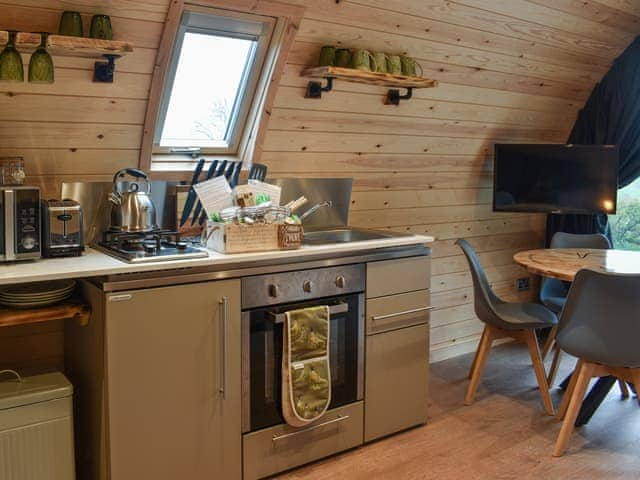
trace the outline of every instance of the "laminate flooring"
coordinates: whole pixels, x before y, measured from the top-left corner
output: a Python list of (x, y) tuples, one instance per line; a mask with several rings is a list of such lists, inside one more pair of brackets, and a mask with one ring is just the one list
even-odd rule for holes
[[(515, 344), (506, 344), (493, 348), (474, 405), (466, 407), (462, 404), (468, 382), (467, 375), (473, 355), (466, 355), (431, 365), (429, 420), (427, 424), (302, 467), (276, 477), (280, 480), (366, 480), (389, 479), (407, 480), (492, 479), (582, 480), (599, 479), (640, 479), (640, 407), (636, 397), (623, 401), (616, 385), (588, 425), (575, 430), (565, 457), (553, 458), (551, 454), (561, 424), (544, 413), (526, 346)], [(555, 406), (559, 406), (563, 392), (557, 388), (557, 383), (572, 370), (576, 360), (564, 354), (552, 396)], [(398, 398), (398, 408), (402, 408), (402, 398)]]

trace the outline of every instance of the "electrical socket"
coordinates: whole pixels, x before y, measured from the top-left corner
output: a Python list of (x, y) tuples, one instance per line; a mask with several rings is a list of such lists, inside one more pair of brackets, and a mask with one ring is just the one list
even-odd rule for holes
[(520, 278), (516, 279), (515, 284), (516, 290), (519, 292), (526, 291), (530, 289), (530, 278), (528, 277), (522, 277), (524, 278)]

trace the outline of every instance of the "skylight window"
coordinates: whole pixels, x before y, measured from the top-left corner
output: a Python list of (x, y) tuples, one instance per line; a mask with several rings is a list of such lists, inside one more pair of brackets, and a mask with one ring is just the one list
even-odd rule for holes
[(183, 154), (237, 154), (247, 122), (247, 117), (256, 98), (260, 96), (257, 87), (274, 26), (274, 18), (252, 15), (236, 15), (216, 10), (215, 14), (189, 11), (183, 14), (174, 47), (160, 107), (160, 112), (154, 139), (154, 153)]

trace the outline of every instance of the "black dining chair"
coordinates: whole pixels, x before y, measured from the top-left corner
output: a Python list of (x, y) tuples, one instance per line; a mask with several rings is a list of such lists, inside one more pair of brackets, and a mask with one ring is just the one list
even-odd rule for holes
[(479, 346), (474, 359), (468, 388), (465, 399), (465, 405), (472, 405), (493, 341), (500, 338), (511, 338), (525, 343), (528, 348), (536, 375), (543, 404), (546, 412), (550, 415), (555, 414), (549, 391), (539, 346), (536, 335), (536, 329), (552, 327), (557, 326), (557, 319), (556, 314), (541, 304), (533, 303), (518, 303), (506, 302), (497, 297), (493, 291), (476, 253), (468, 242), (462, 238), (455, 243), (460, 246), (466, 257), (469, 265), (473, 282), (475, 312), (479, 319), (485, 324)]
[(553, 452), (553, 456), (562, 456), (565, 451), (590, 381), (593, 377), (612, 376), (635, 385), (637, 392), (640, 385), (640, 349), (638, 343), (640, 336), (640, 323), (637, 318), (640, 307), (640, 275), (604, 273), (588, 270), (580, 270), (574, 279), (558, 327), (557, 342), (561, 349), (578, 358), (577, 365), (558, 412), (558, 418), (564, 420)]

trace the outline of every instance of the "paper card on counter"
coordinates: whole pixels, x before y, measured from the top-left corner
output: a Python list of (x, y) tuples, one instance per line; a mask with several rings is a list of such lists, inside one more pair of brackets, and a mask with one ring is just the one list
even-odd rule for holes
[(232, 194), (232, 190), (227, 180), (224, 176), (220, 176), (194, 185), (193, 187), (197, 194), (209, 218), (212, 214), (217, 213), (226, 208), (233, 206)]
[(279, 186), (266, 183), (255, 180), (249, 180), (248, 184), (253, 192), (255, 198), (261, 193), (267, 194), (271, 199), (271, 205), (276, 206), (280, 206), (281, 192), (281, 187)]

